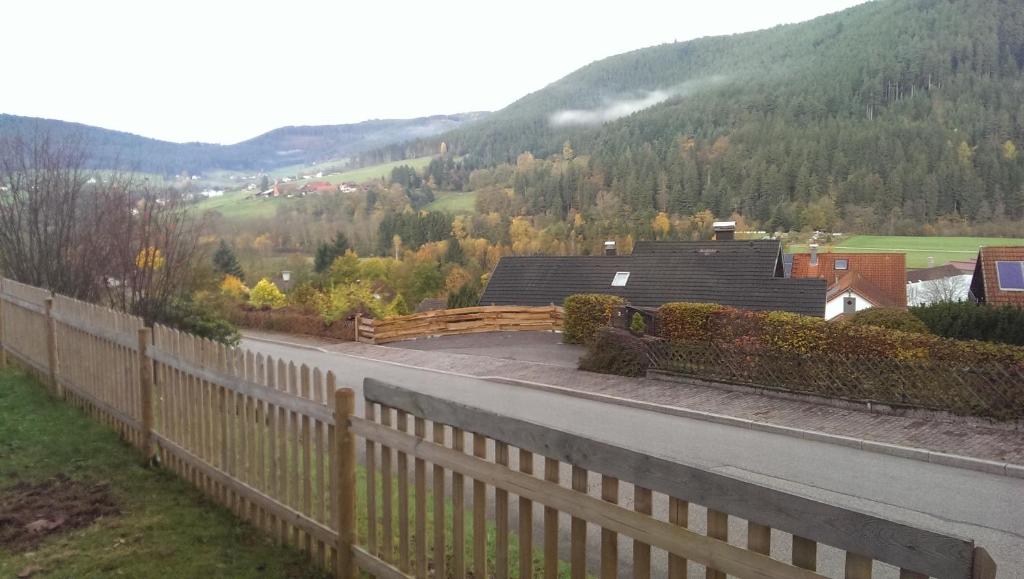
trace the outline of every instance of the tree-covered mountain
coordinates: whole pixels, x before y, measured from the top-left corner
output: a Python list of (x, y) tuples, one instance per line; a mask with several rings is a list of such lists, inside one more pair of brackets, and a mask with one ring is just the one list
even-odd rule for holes
[[(823, 227), (840, 218), (864, 228), (900, 221), (922, 224), (945, 218), (979, 221), (1024, 218), (1024, 104), (1024, 4), (1019, 0), (879, 0), (809, 21), (755, 32), (655, 46), (597, 61), (489, 116), (486, 120), (441, 136), (451, 151), (476, 167), (514, 163), (527, 150), (536, 158), (561, 157), (567, 140), (578, 161), (545, 166), (546, 175), (516, 177), (516, 194), (525, 197), (524, 207), (561, 216), (592, 209), (599, 192), (614, 194), (637, 222), (648, 222), (656, 211), (687, 215), (706, 208), (721, 216), (738, 212), (778, 228)], [(437, 139), (421, 143), (422, 150), (436, 150)], [(613, 118), (654, 102), (639, 112)]]
[[(355, 124), (314, 126), (293, 126), (280, 128), (236, 144), (220, 145), (201, 143), (174, 143), (86, 125), (47, 119), (0, 114), (0, 138), (17, 134), (47, 133), (54, 138), (72, 137), (83, 140), (89, 151), (92, 164), (98, 168), (124, 168), (161, 174), (196, 173), (217, 169), (242, 171), (271, 170), (279, 167), (338, 159), (412, 140), (432, 137), (484, 117), (487, 113), (464, 113), (398, 120), (371, 120)], [(394, 154), (402, 154), (401, 147)]]

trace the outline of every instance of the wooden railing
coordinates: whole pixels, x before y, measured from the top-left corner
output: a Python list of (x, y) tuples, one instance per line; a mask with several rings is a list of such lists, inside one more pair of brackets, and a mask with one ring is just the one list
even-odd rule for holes
[(483, 332), (506, 331), (549, 331), (562, 330), (564, 315), (562, 307), (552, 305), (540, 307), (514, 306), (482, 306), (432, 311), (384, 319), (357, 318), (358, 341), (378, 344), (431, 336), (445, 336)]
[[(357, 417), (353, 391), (337, 387), (335, 375), (310, 367), (223, 346), (160, 326), (150, 331), (137, 319), (0, 279), (0, 365), (9, 355), (51, 385), (52, 390), (115, 428), (142, 451), (278, 541), (299, 548), (340, 577), (353, 578), (360, 569), (376, 577), (486, 577), (533, 576), (536, 555), (543, 557), (537, 574), (555, 578), (565, 560), (573, 578), (588, 575), (650, 577), (665, 551), (668, 577), (686, 577), (688, 564), (703, 565), (708, 577), (821, 577), (816, 568), (823, 552), (839, 553), (847, 578), (870, 578), (876, 562), (900, 568), (900, 578), (994, 578), (996, 566), (984, 550), (965, 540), (904, 525), (510, 417), (462, 405), (368, 378), (364, 384), (363, 418)], [(356, 449), (359, 438), (365, 451), (365, 501), (357, 504)], [(746, 522), (746, 548), (729, 541), (730, 522)], [(365, 516), (368, 532), (357, 537), (357, 513)], [(621, 539), (632, 539), (632, 548), (620, 552)], [(518, 541), (518, 557), (513, 561), (513, 535)], [(519, 525), (510, 528), (513, 508)], [(568, 529), (567, 546), (559, 543)]]

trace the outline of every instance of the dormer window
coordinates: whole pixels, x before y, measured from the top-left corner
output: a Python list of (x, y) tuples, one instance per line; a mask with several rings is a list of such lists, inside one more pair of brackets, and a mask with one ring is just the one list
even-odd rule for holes
[(835, 270), (848, 270), (848, 259), (836, 259), (834, 264)]
[(611, 287), (625, 287), (628, 281), (631, 272), (617, 272), (614, 277), (611, 283)]

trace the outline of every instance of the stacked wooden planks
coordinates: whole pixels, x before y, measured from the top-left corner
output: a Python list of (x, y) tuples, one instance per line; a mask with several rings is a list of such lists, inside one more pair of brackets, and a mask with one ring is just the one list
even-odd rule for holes
[(410, 315), (377, 320), (364, 318), (359, 325), (359, 341), (380, 344), (397, 341), (432, 336), (442, 336), (501, 331), (557, 331), (562, 329), (564, 320), (563, 308), (553, 305), (538, 307), (512, 306), (481, 306), (424, 312)]

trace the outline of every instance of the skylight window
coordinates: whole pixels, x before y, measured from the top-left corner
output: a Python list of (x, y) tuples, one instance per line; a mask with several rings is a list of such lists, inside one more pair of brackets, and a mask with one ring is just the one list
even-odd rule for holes
[(996, 264), (997, 275), (1000, 289), (1006, 291), (1024, 291), (1024, 262), (1020, 261), (997, 261)]
[(848, 270), (848, 259), (836, 259), (835, 262), (835, 270)]
[(625, 287), (630, 276), (630, 272), (617, 272), (614, 277), (611, 283), (611, 287)]

